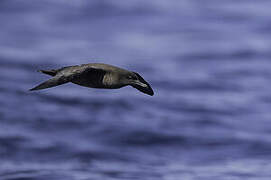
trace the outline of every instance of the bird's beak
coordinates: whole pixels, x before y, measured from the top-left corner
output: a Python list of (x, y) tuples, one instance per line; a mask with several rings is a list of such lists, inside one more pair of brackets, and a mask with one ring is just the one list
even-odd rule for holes
[(154, 95), (154, 93), (151, 87), (138, 73), (134, 72), (137, 75), (138, 79), (139, 80), (136, 80), (131, 84), (132, 86), (133, 87), (144, 93), (149, 95), (152, 96)]
[(133, 82), (134, 84), (140, 86), (144, 88), (147, 88), (148, 87), (147, 84), (144, 83), (139, 81), (140, 80), (137, 80)]

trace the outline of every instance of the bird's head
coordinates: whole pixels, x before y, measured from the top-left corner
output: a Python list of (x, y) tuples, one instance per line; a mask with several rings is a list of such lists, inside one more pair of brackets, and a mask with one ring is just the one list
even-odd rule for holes
[(151, 96), (155, 95), (154, 94), (154, 93), (151, 87), (138, 73), (134, 72), (127, 72), (123, 78), (123, 82), (124, 80), (125, 84), (130, 85), (135, 88), (142, 92)]

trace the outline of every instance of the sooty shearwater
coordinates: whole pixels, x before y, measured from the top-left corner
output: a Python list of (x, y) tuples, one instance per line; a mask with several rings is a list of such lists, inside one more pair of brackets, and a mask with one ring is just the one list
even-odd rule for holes
[(113, 89), (117, 89), (125, 86), (130, 85), (133, 87), (146, 94), (153, 96), (154, 93), (151, 87), (138, 73), (126, 70), (121, 68), (106, 64), (98, 63), (88, 63), (90, 64), (85, 64), (73, 66), (64, 67), (59, 69), (45, 70), (39, 70), (39, 72), (53, 76), (52, 78), (46, 81), (31, 89), (29, 91), (39, 90), (49, 88), (71, 82), (78, 85), (93, 88)]

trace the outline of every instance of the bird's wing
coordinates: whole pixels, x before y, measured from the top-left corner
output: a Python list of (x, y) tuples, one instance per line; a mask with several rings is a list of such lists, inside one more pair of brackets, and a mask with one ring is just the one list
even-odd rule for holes
[(103, 76), (104, 75), (106, 71), (102, 70), (104, 69), (94, 67), (86, 66), (76, 66), (71, 67), (68, 67), (60, 69), (56, 76), (46, 81), (31, 89), (29, 90), (31, 91), (45, 89), (60, 85), (70, 82), (79, 81), (83, 81), (91, 77), (91, 78), (99, 80), (102, 80)]
[(73, 83), (85, 86), (87, 86), (90, 84), (92, 84), (94, 86), (102, 86), (103, 82), (104, 75), (105, 75), (107, 71), (102, 68), (93, 66), (84, 66), (86, 67), (77, 68), (79, 69), (74, 69), (74, 71), (70, 77), (69, 77), (71, 82), (73, 82)]
[(44, 89), (49, 88), (60, 85), (70, 82), (69, 78), (67, 78), (63, 76), (54, 76), (54, 77), (46, 81), (31, 89), (29, 90), (31, 91)]

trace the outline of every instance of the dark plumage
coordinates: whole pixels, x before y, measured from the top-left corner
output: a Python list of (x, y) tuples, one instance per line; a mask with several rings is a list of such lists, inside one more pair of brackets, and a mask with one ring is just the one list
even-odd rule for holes
[(92, 63), (88, 64), (84, 64), (75, 66), (70, 66), (59, 69), (53, 70), (40, 70), (39, 72), (53, 76), (52, 78), (29, 90), (31, 91), (38, 90), (49, 88), (60, 85), (70, 82), (83, 86), (93, 88), (115, 89), (130, 85), (135, 88), (144, 93), (152, 96), (154, 93), (151, 87), (138, 73), (129, 71), (121, 68), (106, 64), (96, 63)]

